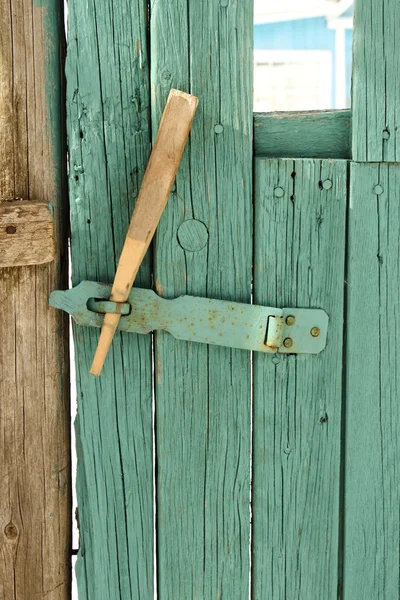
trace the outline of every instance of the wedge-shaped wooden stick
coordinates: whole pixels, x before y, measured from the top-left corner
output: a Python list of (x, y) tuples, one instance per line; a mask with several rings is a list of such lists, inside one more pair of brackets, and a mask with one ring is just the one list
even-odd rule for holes
[[(198, 103), (198, 98), (180, 91), (172, 89), (167, 101), (153, 148), (136, 203), (129, 228), (118, 264), (110, 299), (115, 302), (125, 302), (129, 295), (138, 270), (152, 239), (159, 221), (168, 199), (174, 182)], [(106, 314), (90, 373), (99, 376), (113, 338), (118, 326), (121, 315), (117, 314)]]

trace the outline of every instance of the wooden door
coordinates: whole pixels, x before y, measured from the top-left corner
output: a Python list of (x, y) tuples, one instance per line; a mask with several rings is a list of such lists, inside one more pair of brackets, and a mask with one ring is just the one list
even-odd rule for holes
[(399, 427), (397, 359), (398, 252), (397, 111), (396, 0), (365, 0), (357, 3), (353, 112), (274, 116), (252, 114), (252, 6), (232, 0), (148, 2), (71, 1), (69, 5), (69, 48), (66, 62), (73, 284), (85, 279), (111, 282), (165, 100), (172, 86), (199, 95), (200, 103), (189, 142), (151, 253), (147, 256), (136, 285), (154, 288), (161, 297), (172, 298), (185, 294), (270, 305), (322, 308), (330, 315), (329, 344), (320, 356), (274, 356), (174, 340), (166, 331), (147, 336), (122, 333), (117, 335), (100, 379), (88, 375), (98, 336), (97, 329), (74, 327), (78, 394), (77, 441), (80, 545), (77, 570), (80, 599), (134, 598), (197, 599), (235, 598), (274, 599), (398, 598), (398, 437)]

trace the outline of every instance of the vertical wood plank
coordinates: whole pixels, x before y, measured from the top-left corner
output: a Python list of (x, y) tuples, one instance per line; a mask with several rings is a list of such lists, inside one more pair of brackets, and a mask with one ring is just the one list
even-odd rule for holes
[[(77, 284), (83, 279), (112, 282), (150, 150), (150, 129), (147, 1), (143, 0), (110, 3), (105, 0), (71, 1), (69, 5), (69, 41), (67, 61), (67, 100), (70, 161), (70, 189), (73, 283)], [(98, 331), (74, 327), (78, 397), (77, 438), (78, 467), (77, 486), (81, 546), (77, 566), (80, 599), (153, 598), (152, 428), (151, 337), (128, 334), (117, 334), (100, 379), (88, 375), (98, 338)], [(147, 256), (137, 279), (138, 286), (148, 287), (151, 283), (150, 260)]]
[(29, 0), (0, 0), (0, 204), (23, 199), (48, 203), (53, 211), (56, 247), (56, 260), (46, 265), (0, 269), (0, 301), (1, 305), (0, 344), (0, 599), (5, 600), (41, 599), (66, 600), (70, 597), (71, 509), (69, 430), (68, 320), (65, 315), (49, 307), (48, 296), (52, 289), (67, 286), (67, 256), (65, 174), (66, 169), (63, 70), (64, 46), (62, 3), (52, 0), (33, 1)]
[(399, 336), (396, 313), (399, 302), (398, 238), (399, 220), (399, 165), (386, 165), (387, 162), (399, 162), (399, 95), (398, 26), (400, 18), (400, 6), (396, 0), (365, 0), (356, 2), (353, 87), (353, 157), (358, 161), (368, 161), (372, 164), (352, 164), (349, 221), (348, 278), (348, 309), (346, 415), (344, 566), (344, 594), (346, 598), (398, 598), (400, 585), (399, 564), (399, 468), (400, 451), (398, 442), (400, 417), (398, 404), (399, 388), (398, 368)]
[(377, 599), (398, 598), (400, 581), (399, 568), (400, 436), (400, 385), (399, 354), (400, 326), (397, 314), (400, 298), (399, 285), (400, 165), (353, 164), (351, 168), (351, 191), (349, 229), (348, 282), (347, 398), (345, 531), (344, 597), (356, 600), (368, 597)]
[(398, 0), (356, 0), (355, 5), (354, 51), (353, 72), (352, 128), (353, 136), (353, 160), (358, 161), (386, 161), (391, 162), (400, 161), (400, 84), (398, 55), (400, 51), (398, 28), (400, 21), (400, 5)]
[(253, 599), (258, 600), (293, 598), (316, 598), (333, 599), (337, 597), (338, 574), (339, 494), (340, 472), (344, 262), (347, 168), (346, 161), (312, 160), (275, 160), (257, 159), (255, 174), (256, 195), (255, 216), (254, 302), (271, 306), (323, 308), (330, 316), (327, 348), (318, 356), (254, 355), (253, 531)]
[[(152, 94), (154, 104), (153, 125), (157, 124), (170, 86), (198, 95), (199, 103), (188, 148), (183, 159), (174, 191), (159, 226), (155, 250), (155, 272), (157, 292), (169, 299), (185, 293), (249, 302), (251, 289), (252, 239), (251, 224), (252, 202), (252, 32), (253, 24), (251, 4), (217, 0), (175, 0), (168, 2), (153, 2), (151, 9)], [(250, 356), (246, 352), (177, 341), (167, 334), (156, 335), (156, 368), (157, 523), (159, 598), (246, 598), (249, 586), (250, 390)], [(189, 236), (179, 235), (182, 222), (193, 233)]]

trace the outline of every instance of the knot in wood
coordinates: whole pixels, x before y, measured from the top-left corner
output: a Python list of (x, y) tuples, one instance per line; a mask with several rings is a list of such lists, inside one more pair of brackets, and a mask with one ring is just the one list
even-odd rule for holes
[(4, 535), (5, 533), (6, 538), (12, 541), (16, 539), (18, 536), (18, 530), (14, 523), (10, 522), (6, 526), (4, 530)]
[(185, 251), (192, 252), (200, 251), (202, 249), (208, 244), (208, 230), (204, 223), (195, 219), (191, 219), (183, 222), (180, 226), (177, 233), (178, 240), (180, 245)]

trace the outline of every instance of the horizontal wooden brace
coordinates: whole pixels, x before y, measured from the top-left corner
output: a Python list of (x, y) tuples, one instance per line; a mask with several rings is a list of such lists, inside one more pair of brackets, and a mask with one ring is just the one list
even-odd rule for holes
[(52, 210), (48, 203), (43, 203), (31, 201), (12, 201), (0, 204), (0, 267), (10, 267), (42, 264), (53, 261), (55, 254), (54, 227)]
[(254, 155), (260, 157), (283, 158), (322, 158), (351, 159), (351, 110), (331, 110), (329, 111), (292, 112), (254, 113)]

